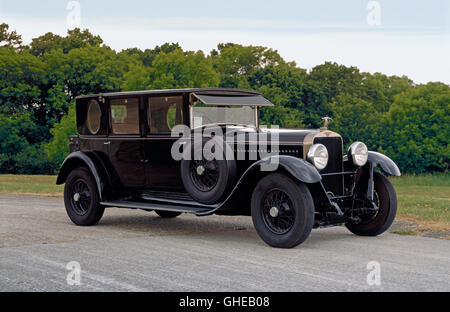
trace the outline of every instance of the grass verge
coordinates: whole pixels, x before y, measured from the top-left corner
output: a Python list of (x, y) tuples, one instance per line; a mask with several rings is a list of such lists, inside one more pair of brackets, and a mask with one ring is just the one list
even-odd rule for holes
[(434, 175), (428, 174), (426, 175), (405, 175), (401, 177), (391, 177), (390, 179), (394, 186), (397, 194), (398, 204), (397, 220), (401, 220), (411, 223), (416, 223), (417, 227), (413, 230), (420, 233), (436, 231), (437, 232), (446, 232), (450, 233), (450, 176), (445, 174), (440, 174)]
[(44, 196), (49, 196), (62, 197), (63, 193), (64, 185), (56, 185), (56, 176), (48, 175), (0, 175), (0, 193), (17, 194), (24, 194)]

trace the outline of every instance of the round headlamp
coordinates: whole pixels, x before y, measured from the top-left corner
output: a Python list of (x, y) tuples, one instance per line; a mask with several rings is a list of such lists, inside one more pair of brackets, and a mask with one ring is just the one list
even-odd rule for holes
[(361, 142), (355, 142), (349, 147), (348, 154), (348, 158), (352, 160), (353, 164), (357, 166), (363, 166), (367, 163), (368, 157), (368, 150), (365, 144)]
[(320, 170), (324, 169), (327, 165), (328, 161), (328, 152), (326, 147), (322, 144), (315, 144), (310, 147), (310, 148), (307, 154), (307, 160), (313, 164), (318, 170)]

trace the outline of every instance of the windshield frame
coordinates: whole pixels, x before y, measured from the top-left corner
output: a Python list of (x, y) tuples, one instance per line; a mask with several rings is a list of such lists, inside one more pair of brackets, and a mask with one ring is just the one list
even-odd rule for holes
[[(251, 127), (258, 128), (259, 126), (259, 111), (260, 107), (256, 105), (248, 105), (249, 107), (253, 108), (254, 114), (254, 123), (253, 125), (229, 122), (230, 123), (224, 122), (220, 122), (207, 124), (203, 124), (200, 126), (194, 127), (194, 109), (195, 103), (191, 101), (189, 104), (189, 110), (190, 126), (191, 130), (208, 126), (221, 125), (233, 125), (247, 127)], [(215, 107), (225, 107), (222, 105), (208, 105), (206, 106)], [(233, 109), (232, 105), (231, 107), (230, 105), (229, 109)]]

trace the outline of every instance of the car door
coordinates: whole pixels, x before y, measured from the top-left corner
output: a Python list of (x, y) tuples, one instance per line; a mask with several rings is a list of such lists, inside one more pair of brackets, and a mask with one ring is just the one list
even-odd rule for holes
[(180, 173), (180, 162), (174, 160), (171, 154), (172, 145), (179, 138), (171, 136), (171, 131), (174, 126), (178, 124), (183, 124), (183, 96), (158, 96), (148, 97), (146, 101), (148, 132), (143, 144), (144, 153), (148, 161), (146, 164), (147, 186), (150, 188), (171, 189), (183, 189)]
[(146, 183), (145, 166), (146, 159), (143, 154), (142, 145), (142, 138), (140, 128), (139, 97), (130, 97), (128, 98), (120, 98), (110, 99), (110, 123), (111, 127), (108, 139), (110, 160), (119, 177), (122, 184), (127, 187), (135, 187), (140, 188), (144, 187)]

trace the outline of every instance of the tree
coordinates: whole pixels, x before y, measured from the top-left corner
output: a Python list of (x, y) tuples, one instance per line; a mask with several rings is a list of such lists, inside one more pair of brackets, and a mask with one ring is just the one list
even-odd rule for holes
[(244, 46), (237, 44), (228, 43), (226, 44), (218, 44), (218, 51), (214, 50), (210, 53), (213, 60), (214, 68), (220, 75), (221, 82), (219, 87), (238, 88), (249, 87), (245, 76), (252, 74), (257, 70), (269, 66), (276, 66), (285, 62), (278, 53), (278, 52), (269, 48), (260, 46)]
[(356, 141), (362, 141), (372, 150), (377, 148), (377, 137), (379, 122), (381, 115), (374, 107), (373, 103), (359, 98), (355, 96), (344, 93), (337, 96), (330, 105), (334, 117), (332, 122), (330, 125), (330, 129), (339, 133), (343, 137), (344, 143), (347, 146)]
[(429, 83), (425, 85), (420, 85), (398, 95), (386, 116), (383, 126), (384, 132), (382, 138), (382, 150), (392, 157), (404, 172), (411, 172), (420, 173), (430, 171), (443, 171), (448, 170), (450, 150), (449, 146), (450, 130), (450, 86), (440, 83)]
[(0, 173), (53, 173), (54, 167), (41, 152), (39, 140), (40, 136), (39, 130), (31, 119), (29, 114), (25, 113), (21, 113), (8, 117), (4, 115), (0, 115)]
[(44, 56), (44, 60), (48, 66), (49, 72), (49, 81), (55, 88), (59, 88), (64, 94), (66, 98), (65, 104), (67, 112), (67, 104), (73, 101), (76, 96), (95, 93), (119, 91), (123, 80), (123, 75), (128, 72), (131, 65), (137, 62), (136, 58), (117, 53), (108, 47), (90, 46), (73, 49), (66, 54), (60, 49), (51, 51)]
[(76, 116), (75, 103), (71, 103), (68, 114), (64, 116), (61, 120), (51, 131), (53, 137), (52, 141), (44, 146), (45, 151), (47, 156), (52, 163), (57, 164), (61, 164), (65, 158), (69, 153), (69, 137), (76, 134)]
[(349, 67), (335, 63), (325, 62), (324, 64), (316, 66), (312, 69), (307, 77), (305, 84), (305, 90), (302, 102), (305, 115), (305, 122), (308, 127), (320, 127), (322, 123), (321, 117), (332, 115), (329, 105), (337, 95), (344, 93), (352, 95), (359, 95), (361, 91), (362, 76), (357, 67)]
[(211, 59), (206, 57), (201, 51), (184, 53), (180, 50), (176, 50), (167, 54), (162, 52), (155, 57), (150, 72), (150, 84), (147, 89), (176, 88), (186, 88), (217, 87), (219, 83), (219, 76), (213, 68)]
[(373, 103), (375, 109), (379, 112), (387, 112), (392, 104), (394, 100), (395, 95), (406, 91), (414, 86), (413, 82), (408, 77), (389, 76), (379, 73), (371, 74), (367, 73), (363, 73), (361, 89), (359, 96), (364, 99)]
[(22, 47), (22, 37), (15, 31), (9, 31), (9, 25), (5, 23), (1, 23), (3, 24), (0, 24), (0, 46), (4, 46), (16, 49), (21, 49)]
[(0, 47), (0, 114), (10, 115), (27, 112), (31, 114), (31, 118), (37, 123), (41, 125), (46, 125), (40, 122), (40, 112), (44, 109), (42, 98), (42, 91), (45, 90), (46, 80), (45, 74), (47, 69), (43, 62), (27, 52), (16, 53), (12, 48)]
[(133, 48), (124, 50), (120, 53), (124, 53), (128, 55), (137, 55), (140, 59), (141, 60), (143, 65), (151, 68), (154, 58), (161, 53), (163, 53), (167, 54), (177, 50), (182, 51), (183, 51), (181, 47), (178, 43), (164, 43), (163, 45), (159, 46), (157, 46), (153, 49), (146, 49), (143, 51), (137, 48)]
[(91, 46), (98, 47), (102, 45), (103, 41), (100, 36), (93, 35), (86, 29), (82, 31), (78, 27), (72, 30), (68, 30), (66, 37), (62, 37), (58, 35), (49, 32), (39, 37), (32, 39), (32, 41), (28, 47), (30, 51), (30, 53), (36, 56), (43, 56), (44, 54), (57, 49), (62, 49), (63, 53), (66, 54), (70, 52), (71, 50)]
[(148, 67), (144, 66), (141, 64), (131, 64), (128, 72), (124, 74), (123, 79), (122, 85), (121, 87), (122, 91), (132, 91), (143, 90), (148, 89), (151, 83), (150, 81), (151, 69)]

